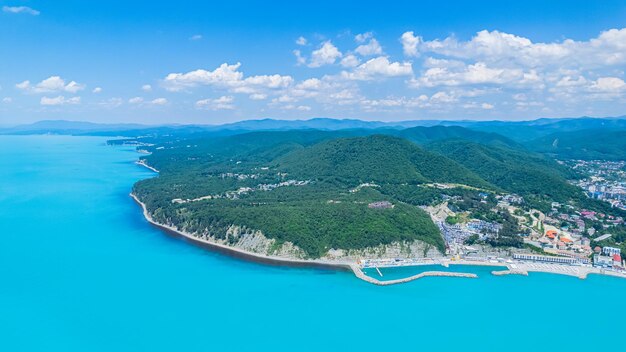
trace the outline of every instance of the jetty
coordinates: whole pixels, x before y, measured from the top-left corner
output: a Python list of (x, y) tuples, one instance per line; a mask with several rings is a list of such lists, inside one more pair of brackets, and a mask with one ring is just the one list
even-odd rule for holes
[(528, 276), (528, 272), (523, 270), (509, 269), (510, 270), (492, 271), (491, 274), (496, 276), (513, 275), (517, 275)]
[(478, 278), (477, 274), (469, 273), (450, 272), (438, 271), (430, 271), (424, 272), (408, 277), (400, 279), (380, 281), (367, 275), (363, 272), (359, 266), (355, 265), (350, 266), (354, 273), (356, 277), (369, 283), (374, 284), (380, 286), (386, 286), (404, 283), (416, 280), (421, 278), (428, 277), (451, 277), (474, 278)]

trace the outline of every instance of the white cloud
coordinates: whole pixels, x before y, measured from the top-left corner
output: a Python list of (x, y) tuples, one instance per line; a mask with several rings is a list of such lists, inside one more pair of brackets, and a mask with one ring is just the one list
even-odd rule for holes
[(314, 68), (329, 64), (335, 63), (337, 59), (342, 57), (342, 54), (337, 47), (332, 44), (331, 41), (326, 41), (321, 45), (319, 49), (313, 51), (311, 55), (310, 61), (308, 66)]
[(440, 91), (430, 96), (430, 101), (437, 103), (453, 103), (459, 100), (458, 99), (455, 95), (454, 95), (444, 91)]
[(33, 86), (28, 80), (24, 81), (20, 83), (16, 84), (16, 88), (27, 92), (34, 93), (68, 92), (73, 94), (85, 88), (85, 85), (80, 84), (74, 81), (72, 81), (66, 84), (64, 79), (58, 76), (52, 76), (47, 78)]
[(342, 58), (342, 59), (340, 63), (343, 67), (349, 67), (347, 68), (359, 66), (358, 65), (360, 64), (360, 61), (355, 55), (349, 54)]
[(375, 38), (372, 38), (369, 42), (369, 43), (358, 46), (354, 51), (363, 56), (367, 56), (380, 55), (382, 54), (382, 48), (379, 43)]
[[(496, 68), (489, 67), (484, 62), (480, 62), (466, 66), (464, 65), (449, 65), (450, 68), (446, 67), (447, 61), (441, 60), (442, 66), (428, 68), (420, 77), (412, 81), (413, 86), (419, 87), (451, 86), (485, 84), (501, 84), (513, 82), (522, 83), (526, 74), (520, 69)], [(533, 78), (532, 73), (528, 73), (527, 80)]]
[[(454, 36), (433, 40), (424, 40), (411, 32), (404, 33), (400, 39), (406, 56), (428, 55), (423, 61), (419, 72), (409, 82), (410, 86), (421, 90), (442, 87), (469, 87), (496, 89), (507, 94), (499, 97), (504, 103), (491, 104), (494, 110), (507, 109), (506, 100), (511, 100), (510, 109), (525, 110), (535, 107), (543, 112), (556, 110), (572, 115), (584, 109), (585, 113), (593, 113), (591, 107), (594, 101), (617, 101), (626, 95), (623, 76), (626, 68), (626, 28), (607, 30), (588, 40), (563, 39), (551, 42), (534, 42), (528, 38), (495, 30), (491, 31), (483, 30), (468, 40), (461, 40)], [(595, 107), (605, 111), (620, 112), (604, 103)], [(463, 103), (468, 106), (483, 108), (479, 103)]]
[(152, 91), (152, 86), (149, 84), (143, 84), (141, 88), (142, 90), (147, 92)]
[(355, 68), (353, 72), (343, 72), (342, 77), (352, 80), (370, 80), (379, 77), (390, 77), (409, 76), (413, 74), (412, 65), (408, 62), (390, 62), (388, 57), (381, 56), (376, 58), (371, 59)]
[(45, 96), (40, 99), (40, 104), (46, 106), (53, 106), (71, 104), (79, 104), (81, 99), (80, 97), (74, 97), (66, 99), (64, 96), (60, 96), (49, 98), (51, 97), (45, 97)]
[(285, 110), (289, 110), (306, 111), (310, 111), (311, 109), (311, 107), (306, 105), (299, 105), (287, 104), (289, 105), (284, 105), (280, 107), (280, 109)]
[(143, 103), (144, 99), (141, 97), (134, 97), (132, 98), (131, 98), (127, 101), (131, 104), (139, 104)]
[(355, 37), (355, 41), (358, 43), (363, 43), (369, 39), (374, 37), (372, 32), (364, 32), (366, 33), (357, 34)]
[(8, 104), (12, 103), (13, 99), (10, 97), (4, 97), (2, 100), (2, 101), (4, 104)]
[(556, 87), (577, 87), (586, 85), (588, 83), (586, 78), (582, 76), (579, 76), (575, 78), (571, 76), (567, 75), (568, 76), (564, 76), (556, 83)]
[(296, 58), (297, 65), (304, 65), (306, 62), (306, 58), (303, 57), (300, 50), (293, 50), (293, 53)]
[(248, 77), (243, 81), (244, 85), (258, 86), (270, 88), (283, 88), (289, 86), (293, 82), (293, 78), (290, 76), (283, 76), (276, 74), (272, 75), (262, 75), (252, 76)]
[(302, 36), (301, 36), (296, 40), (296, 44), (302, 46), (304, 46), (308, 44), (307, 39)]
[(102, 92), (102, 88), (101, 87), (97, 87), (93, 89), (92, 92), (93, 93), (97, 94)]
[(289, 95), (282, 95), (278, 97), (273, 99), (272, 100), (273, 103), (285, 103), (294, 102), (298, 100), (296, 97)]
[(203, 39), (203, 36), (200, 34), (196, 34), (192, 36), (188, 39), (191, 41), (197, 41)]
[(119, 98), (110, 98), (110, 99), (103, 101), (99, 102), (98, 105), (104, 108), (110, 108), (108, 109), (116, 108), (122, 105), (123, 103), (123, 99)]
[(277, 74), (252, 76), (245, 78), (243, 73), (239, 71), (240, 63), (231, 65), (224, 63), (214, 70), (209, 71), (201, 69), (185, 73), (171, 73), (167, 75), (163, 82), (164, 87), (168, 90), (173, 91), (180, 91), (184, 89), (200, 86), (211, 86), (226, 89), (233, 92), (251, 94), (263, 89), (275, 89), (287, 87), (293, 82), (292, 76), (282, 76)]
[(436, 112), (449, 111), (456, 108), (466, 112), (469, 109), (478, 110), (476, 109), (491, 110), (496, 107), (491, 103), (463, 102), (463, 98), (477, 95), (479, 93), (472, 91), (455, 91), (439, 91), (429, 96), (425, 94), (413, 97), (399, 96), (401, 97), (391, 96), (380, 99), (372, 99), (362, 98), (356, 101), (366, 112), (413, 111), (416, 109), (425, 109)]
[(231, 65), (224, 63), (214, 70), (213, 71), (209, 71), (201, 69), (184, 73), (171, 73), (167, 75), (163, 82), (166, 89), (173, 91), (179, 91), (185, 88), (194, 87), (201, 85), (217, 85), (228, 86), (234, 84), (232, 83), (241, 81), (243, 77), (243, 73), (238, 70), (241, 65), (240, 63)]
[(560, 42), (546, 43), (533, 43), (530, 39), (512, 34), (496, 31), (480, 31), (470, 41), (460, 41), (452, 36), (443, 40), (423, 41), (419, 42), (419, 50), (423, 52), (430, 52), (445, 56), (466, 59), (471, 59), (504, 65), (520, 65), (526, 67), (544, 67), (548, 66), (571, 67), (582, 65), (590, 67), (596, 67), (600, 65), (626, 64), (626, 28), (623, 29), (612, 29), (601, 33), (598, 37), (585, 41), (577, 41), (566, 39)]
[(40, 14), (40, 11), (31, 8), (26, 6), (3, 6), (2, 8), (3, 12), (7, 13), (20, 14), (27, 14), (31, 15), (36, 16)]
[(400, 39), (401, 43), (402, 43), (403, 51), (406, 56), (413, 57), (417, 57), (419, 54), (418, 50), (418, 46), (422, 40), (422, 38), (418, 36), (415, 36), (413, 31), (408, 31), (403, 33)]
[(221, 110), (230, 110), (235, 109), (234, 103), (234, 96), (222, 96), (216, 99), (208, 99), (200, 100), (195, 103), (196, 107), (200, 109)]
[(296, 88), (301, 89), (318, 89), (322, 88), (323, 84), (322, 80), (321, 80), (317, 78), (310, 78), (312, 79), (307, 79), (303, 81), (296, 86)]
[(15, 85), (16, 87), (17, 88), (21, 90), (27, 90), (31, 87), (30, 85), (30, 81), (26, 80), (27, 81), (24, 81)]
[(86, 86), (76, 83), (78, 82), (72, 81), (66, 85), (63, 89), (64, 90), (67, 92), (72, 93), (76, 93), (79, 91), (84, 89), (85, 87)]
[(600, 77), (591, 85), (590, 89), (603, 92), (620, 92), (626, 90), (626, 83), (621, 79), (614, 77)]
[(165, 98), (157, 98), (150, 101), (151, 106), (152, 105), (156, 105), (161, 106), (168, 104), (168, 100)]

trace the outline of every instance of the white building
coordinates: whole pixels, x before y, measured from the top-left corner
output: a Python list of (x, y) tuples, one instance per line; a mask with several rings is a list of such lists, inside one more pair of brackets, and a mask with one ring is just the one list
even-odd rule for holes
[(621, 255), (621, 251), (619, 248), (611, 247), (603, 247), (602, 249), (602, 253), (607, 256), (611, 256), (615, 254)]

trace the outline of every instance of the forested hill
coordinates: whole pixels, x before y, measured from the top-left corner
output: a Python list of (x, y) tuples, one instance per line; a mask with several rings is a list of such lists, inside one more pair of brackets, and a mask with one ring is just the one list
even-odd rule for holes
[(461, 140), (449, 140), (430, 143), (426, 146), (428, 150), (442, 154), (463, 165), (485, 180), (509, 192), (520, 194), (530, 200), (547, 202), (551, 201), (566, 202), (580, 197), (582, 193), (578, 188), (568, 183), (567, 179), (575, 176), (571, 171), (552, 160), (540, 154), (518, 149), (513, 149), (500, 146), (488, 146)]
[(437, 182), (458, 183), (477, 187), (492, 188), (492, 186), (466, 168), (451, 160), (438, 154), (427, 151), (406, 140), (391, 136), (376, 135), (365, 137), (333, 139), (305, 148), (299, 149), (276, 160), (276, 168), (296, 177), (310, 179), (332, 180), (351, 185), (367, 182), (401, 184), (406, 183), (415, 184), (429, 182)]
[[(523, 148), (501, 136), (454, 127), (418, 128), (406, 130), (354, 130), (326, 131), (310, 130), (257, 132), (228, 136), (193, 138), (168, 138), (152, 146), (143, 146), (153, 153), (145, 157), (147, 162), (161, 171), (158, 177), (138, 182), (133, 191), (144, 203), (157, 221), (173, 224), (187, 231), (208, 234), (222, 240), (233, 241), (227, 233), (232, 224), (261, 232), (278, 243), (291, 242), (303, 250), (308, 257), (321, 257), (330, 249), (361, 249), (394, 242), (419, 240), (444, 251), (443, 239), (428, 215), (416, 206), (441, 201), (444, 195), (457, 195), (470, 191), (466, 188), (442, 190), (434, 187), (433, 183), (467, 185), (475, 192), (518, 193), (538, 205), (555, 200), (564, 202), (581, 196), (582, 192), (567, 183), (568, 171), (553, 161)], [(389, 202), (391, 207), (376, 208), (368, 205), (383, 201)]]
[(529, 147), (537, 151), (555, 156), (562, 159), (608, 160), (626, 160), (626, 130), (618, 131), (598, 129), (588, 129), (586, 130), (567, 132), (558, 132), (542, 137), (536, 139), (529, 143)]
[(420, 144), (446, 139), (454, 138), (492, 145), (504, 145), (519, 148), (523, 148), (514, 142), (502, 136), (493, 133), (474, 131), (460, 127), (451, 127), (436, 126), (432, 127), (417, 127), (403, 130), (383, 128), (379, 129), (351, 129), (331, 131), (313, 130), (265, 131), (250, 132), (224, 136), (220, 134), (199, 135), (180, 135), (174, 134), (159, 138), (145, 138), (146, 142), (158, 144), (144, 149), (154, 152), (159, 148), (158, 153), (148, 158), (151, 165), (160, 170), (164, 170), (170, 167), (177, 168), (183, 163), (200, 165), (209, 162), (215, 162), (234, 158), (267, 162), (280, 155), (302, 146), (308, 146), (322, 141), (339, 138), (366, 136), (378, 134), (399, 137)]
[(432, 127), (418, 127), (410, 128), (398, 131), (393, 134), (419, 144), (426, 144), (434, 141), (455, 139), (473, 142), (488, 145), (499, 145), (514, 148), (523, 148), (520, 144), (497, 133), (477, 131), (461, 127), (453, 126), (446, 127), (444, 126), (434, 126)]

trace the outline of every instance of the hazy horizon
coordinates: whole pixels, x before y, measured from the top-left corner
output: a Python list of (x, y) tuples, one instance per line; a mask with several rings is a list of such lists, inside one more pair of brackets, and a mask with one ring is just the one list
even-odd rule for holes
[(347, 118), (315, 117), (288, 119), (272, 118), (272, 117), (253, 119), (245, 119), (221, 123), (172, 123), (166, 122), (162, 123), (122, 122), (101, 122), (77, 119), (76, 120), (66, 119), (47, 119), (39, 120), (27, 123), (13, 124), (0, 124), (0, 128), (8, 128), (39, 123), (48, 122), (88, 123), (107, 125), (118, 125), (122, 124), (133, 125), (140, 125), (152, 127), (165, 126), (169, 125), (172, 126), (198, 125), (199, 126), (220, 126), (245, 122), (266, 121), (305, 122), (313, 120), (357, 121), (388, 124), (408, 122), (428, 121), (455, 122), (526, 122), (546, 119), (550, 120), (573, 119), (591, 118), (596, 119), (621, 119), (626, 118), (626, 114), (622, 116), (588, 116), (566, 117), (541, 117), (517, 120), (495, 119), (487, 120), (465, 119), (420, 119), (390, 120), (386, 121), (374, 119), (370, 120), (355, 118)]

